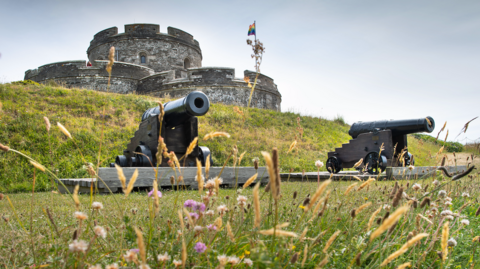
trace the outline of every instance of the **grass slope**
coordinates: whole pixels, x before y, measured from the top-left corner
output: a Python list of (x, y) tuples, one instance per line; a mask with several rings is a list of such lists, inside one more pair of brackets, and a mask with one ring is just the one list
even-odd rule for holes
[[(138, 127), (142, 113), (148, 108), (156, 106), (156, 101), (167, 101), (144, 96), (114, 94), (85, 90), (38, 85), (0, 84), (0, 142), (28, 155), (55, 171), (60, 178), (88, 177), (84, 167), (83, 155), (86, 161), (96, 165), (100, 142), (103, 141), (101, 155), (101, 166), (105, 166), (114, 161), (114, 157), (122, 153), (127, 143)], [(246, 151), (242, 164), (250, 167), (253, 157), (261, 157), (260, 151), (269, 151), (274, 147), (279, 148), (282, 171), (315, 171), (314, 161), (318, 159), (325, 162), (327, 153), (350, 139), (348, 132), (349, 126), (339, 121), (334, 121), (291, 113), (284, 113), (260, 109), (243, 109), (239, 112), (232, 106), (213, 104), (207, 116), (199, 118), (199, 144), (209, 147), (212, 151), (215, 165), (222, 165), (234, 145), (237, 145), (240, 153)], [(30, 191), (34, 168), (24, 159), (13, 153), (0, 152), (0, 192)], [(416, 156), (417, 165), (429, 165), (432, 161), (432, 157), (438, 150), (439, 146), (409, 137), (410, 149)], [(36, 190), (47, 190), (51, 188), (51, 179), (42, 173), (37, 175)], [(224, 131), (231, 134), (231, 138), (202, 141), (203, 135), (213, 131)], [(74, 140), (67, 139), (56, 125), (57, 121), (61, 123), (73, 134)], [(47, 116), (53, 125), (49, 135), (45, 127), (43, 116)], [(295, 149), (288, 154), (286, 153), (296, 137), (298, 141)], [(101, 139), (103, 121), (106, 125)], [(104, 105), (106, 117), (102, 118)]]

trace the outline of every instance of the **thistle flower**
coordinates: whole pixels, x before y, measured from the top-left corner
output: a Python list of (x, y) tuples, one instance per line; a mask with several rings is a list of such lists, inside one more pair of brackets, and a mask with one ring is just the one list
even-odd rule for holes
[(57, 122), (57, 125), (60, 129), (68, 138), (73, 139), (69, 131), (59, 122)]
[(198, 253), (202, 253), (206, 251), (207, 247), (204, 243), (200, 242), (197, 242), (195, 246), (194, 245), (194, 250)]
[(470, 197), (469, 193), (465, 192), (463, 192), (462, 195), (462, 197), (466, 198)]
[(207, 224), (207, 229), (210, 231), (217, 231), (217, 227), (215, 225), (211, 224), (209, 224), (208, 226)]
[(438, 192), (438, 196), (442, 198), (444, 198), (446, 195), (447, 194), (445, 190), (441, 190)]
[(103, 207), (102, 203), (98, 202), (93, 202), (92, 205), (92, 209), (98, 210), (103, 209)]
[(417, 183), (416, 183), (412, 185), (412, 187), (415, 191), (419, 191), (417, 190), (421, 189), (421, 185)]
[(237, 257), (233, 255), (231, 256), (229, 256), (227, 262), (228, 263), (232, 265), (235, 265), (239, 263), (240, 261), (241, 260)]
[(228, 209), (226, 205), (221, 205), (217, 207), (217, 211), (218, 211), (220, 215), (223, 215)]
[[(152, 197), (152, 199), (156, 198), (151, 196), (154, 196), (154, 191), (153, 189), (148, 193), (148, 197)], [(162, 193), (159, 191), (157, 191), (157, 194), (160, 199), (162, 197)]]
[(106, 230), (102, 227), (100, 226), (96, 226), (95, 225), (94, 230), (95, 235), (101, 237), (105, 239), (107, 235), (107, 234)]
[(182, 265), (182, 261), (174, 259), (173, 262), (174, 266), (177, 268)]
[(242, 207), (246, 205), (247, 197), (240, 195), (237, 197), (238, 205), (242, 206)]
[(88, 248), (88, 244), (86, 241), (82, 240), (75, 240), (70, 244), (69, 245), (69, 250), (73, 252), (81, 252), (85, 253)]
[(439, 181), (435, 179), (433, 182), (433, 185), (437, 186), (441, 183)]
[(465, 225), (465, 226), (470, 224), (469, 220), (467, 219), (463, 219), (462, 221), (461, 219), (461, 224)]
[(319, 160), (318, 159), (315, 163), (315, 166), (319, 169), (324, 166), (323, 162), (322, 162)]
[(407, 168), (411, 171), (415, 168), (413, 165), (411, 165)]
[(74, 213), (75, 218), (79, 220), (85, 220), (89, 217), (87, 215), (81, 212), (78, 212), (78, 211)]
[(444, 210), (439, 214), (442, 216), (454, 215), (453, 214), (453, 212), (449, 210)]
[(167, 252), (163, 253), (165, 254), (159, 254), (157, 257), (158, 261), (161, 262), (165, 262), (170, 260), (171, 258), (170, 254), (169, 256)]
[(447, 241), (447, 245), (450, 247), (455, 247), (457, 245), (457, 241), (453, 238), (451, 238)]

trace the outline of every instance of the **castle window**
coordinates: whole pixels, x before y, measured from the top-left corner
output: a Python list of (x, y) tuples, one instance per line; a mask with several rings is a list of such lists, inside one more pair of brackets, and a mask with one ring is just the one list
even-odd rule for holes
[(143, 54), (141, 57), (141, 63), (146, 63), (146, 58)]
[(185, 58), (184, 63), (184, 67), (185, 69), (190, 68), (190, 60), (187, 58)]

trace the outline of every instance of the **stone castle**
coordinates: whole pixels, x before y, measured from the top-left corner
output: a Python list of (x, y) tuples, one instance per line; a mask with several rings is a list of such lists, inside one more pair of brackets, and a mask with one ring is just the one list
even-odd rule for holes
[[(125, 33), (118, 33), (118, 27), (109, 28), (99, 32), (94, 36), (87, 51), (88, 58), (91, 66), (85, 60), (60, 62), (47, 64), (25, 72), (25, 80), (29, 79), (40, 83), (44, 83), (51, 80), (63, 84), (67, 87), (83, 88), (103, 91), (107, 90), (108, 74), (105, 69), (107, 63), (110, 46), (115, 46), (115, 62), (112, 69), (110, 91), (118, 93), (132, 93), (149, 95), (161, 97), (168, 95), (173, 98), (180, 98), (195, 90), (204, 92), (209, 98), (211, 102), (246, 106), (248, 101), (251, 90), (244, 78), (248, 77), (253, 84), (256, 72), (246, 70), (241, 78), (235, 77), (235, 69), (226, 67), (202, 67), (202, 54), (199, 43), (192, 35), (182, 30), (171, 27), (167, 27), (167, 33), (160, 33), (160, 26), (155, 24), (133, 24), (125, 26)], [(257, 85), (253, 94), (251, 106), (255, 107), (280, 111), (281, 105), (281, 96), (273, 79), (260, 73), (257, 81)]]

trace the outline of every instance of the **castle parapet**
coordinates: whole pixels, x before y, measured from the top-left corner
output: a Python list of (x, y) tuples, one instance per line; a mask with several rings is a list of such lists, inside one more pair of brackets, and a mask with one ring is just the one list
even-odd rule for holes
[[(275, 81), (271, 78), (265, 75), (260, 73), (257, 79), (257, 86), (259, 86), (263, 88), (268, 89), (272, 91), (278, 91), (277, 86), (274, 82)], [(253, 84), (257, 73), (253, 71), (247, 70), (245, 70), (244, 73), (244, 77), (249, 77), (250, 79), (251, 84)]]
[(127, 24), (129, 25), (125, 25), (125, 34), (135, 37), (146, 37), (155, 36), (160, 33), (160, 26), (157, 24)]
[[(193, 35), (190, 34), (182, 30), (172, 27), (168, 27), (167, 30), (168, 35), (170, 35), (187, 42), (190, 43), (195, 44), (195, 41), (197, 41), (193, 39)], [(198, 45), (198, 40), (196, 43), (197, 47)]]
[(233, 80), (235, 76), (235, 69), (226, 67), (200, 67), (198, 68), (192, 68), (188, 69), (187, 74), (187, 78), (196, 85), (233, 85)]

